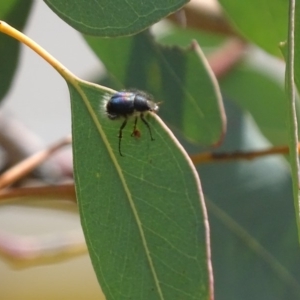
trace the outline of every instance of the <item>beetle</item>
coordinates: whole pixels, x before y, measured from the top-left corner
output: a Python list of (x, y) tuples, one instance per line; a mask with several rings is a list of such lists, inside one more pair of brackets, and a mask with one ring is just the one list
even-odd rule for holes
[(140, 132), (136, 129), (137, 123), (139, 117), (147, 127), (152, 141), (154, 140), (150, 126), (146, 119), (144, 117), (147, 113), (152, 112), (156, 113), (159, 108), (158, 103), (153, 102), (153, 97), (145, 92), (138, 90), (132, 89), (127, 90), (122, 90), (116, 93), (109, 97), (105, 96), (104, 107), (107, 117), (112, 120), (116, 120), (122, 118), (124, 120), (120, 127), (118, 136), (119, 140), (119, 152), (120, 156), (123, 156), (121, 149), (122, 132), (126, 125), (129, 118), (134, 117), (134, 127), (131, 136), (140, 137), (135, 133)]

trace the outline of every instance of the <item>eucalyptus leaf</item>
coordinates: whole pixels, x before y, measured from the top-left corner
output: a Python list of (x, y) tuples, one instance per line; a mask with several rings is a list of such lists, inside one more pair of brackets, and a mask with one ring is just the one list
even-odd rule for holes
[[(3, 34), (0, 34), (0, 93), (0, 100), (2, 100), (8, 91), (10, 87), (15, 74), (18, 63), (20, 48), (20, 43), (8, 36)], [(10, 10), (7, 9), (7, 14), (1, 17), (6, 21), (11, 24), (18, 29), (22, 29), (24, 26), (31, 8), (32, 0), (27, 1), (19, 0), (11, 2)], [(0, 7), (4, 4), (0, 4)]]
[(205, 31), (200, 31), (195, 29), (189, 28), (184, 28), (168, 24), (171, 28), (163, 34), (157, 36), (157, 40), (160, 44), (164, 45), (173, 46), (188, 47), (191, 43), (192, 40), (196, 40), (201, 47), (204, 52), (207, 50), (211, 51), (212, 49), (220, 47), (225, 41), (226, 37), (221, 35), (213, 34), (209, 33)]
[(122, 86), (128, 88), (134, 87), (152, 93), (155, 99), (162, 102), (159, 114), (170, 126), (180, 132), (193, 142), (205, 145), (210, 145), (219, 143), (225, 131), (225, 119), (221, 95), (216, 81), (198, 45), (195, 41), (187, 48), (163, 46), (153, 40), (152, 36), (147, 31), (133, 37), (113, 39), (105, 39), (89, 37), (85, 37), (88, 43), (105, 65), (109, 74)]
[(219, 0), (222, 7), (239, 32), (248, 39), (270, 53), (281, 57), (281, 53), (279, 49), (279, 43), (287, 39), (288, 21), (288, 1), (276, 0), (266, 0), (262, 1), (258, 0), (245, 0), (241, 1), (237, 0)]
[[(286, 106), (286, 97), (283, 84), (273, 78), (265, 72), (255, 67), (248, 63), (244, 63), (237, 66), (225, 77), (220, 80), (220, 86), (223, 94), (239, 105), (244, 110), (250, 112), (263, 134), (275, 145), (283, 145), (288, 143), (288, 132), (286, 124), (287, 107)], [(297, 105), (297, 108), (299, 112), (299, 105)]]
[(19, 0), (8, 0), (4, 1), (1, 1), (0, 4), (0, 18), (3, 19), (7, 16), (7, 15), (13, 8), (18, 1)]
[(78, 0), (75, 2), (72, 0), (44, 0), (53, 11), (67, 23), (79, 31), (86, 34), (105, 37), (112, 37), (130, 35), (141, 31), (181, 8), (185, 4), (189, 1), (186, 0), (154, 0), (150, 1), (130, 0), (126, 1), (120, 0), (96, 0), (92, 1)]
[(81, 220), (92, 262), (98, 279), (107, 299), (208, 299), (212, 289), (212, 276), (210, 267), (209, 239), (205, 209), (200, 183), (194, 168), (187, 155), (171, 133), (157, 116), (149, 115), (148, 120), (155, 140), (151, 141), (147, 128), (142, 122), (138, 122), (138, 129), (141, 133), (141, 137), (131, 137), (133, 122), (123, 129), (122, 150), (124, 157), (118, 153), (118, 133), (122, 122), (110, 120), (103, 111), (101, 100), (104, 95), (102, 90), (93, 85), (81, 82), (75, 86), (68, 84), (71, 94), (73, 145), (76, 191), (80, 210)]
[[(300, 255), (295, 217), (290, 173), (288, 164), (284, 158), (278, 155), (246, 161), (238, 161), (198, 165), (198, 169), (207, 201), (211, 229), (212, 249), (212, 254), (215, 282), (215, 299), (229, 300), (236, 299), (251, 300), (255, 299), (274, 300), (299, 300), (300, 288)], [(269, 142), (262, 136), (252, 118), (229, 99), (225, 98), (225, 107), (229, 121), (227, 134), (223, 144), (218, 151), (222, 152), (237, 151), (249, 151), (249, 149), (264, 149), (270, 146)], [(193, 151), (192, 145), (184, 144), (188, 151)]]

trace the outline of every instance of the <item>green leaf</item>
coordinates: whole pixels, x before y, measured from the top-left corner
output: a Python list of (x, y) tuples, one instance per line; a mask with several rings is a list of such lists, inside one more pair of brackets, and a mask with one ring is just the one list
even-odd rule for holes
[(218, 48), (226, 41), (226, 37), (221, 35), (215, 35), (208, 32), (198, 30), (190, 28), (184, 28), (168, 24), (171, 28), (166, 32), (162, 35), (158, 35), (157, 38), (158, 42), (163, 45), (173, 46), (188, 47), (191, 43), (192, 40), (196, 40), (201, 47), (204, 53), (206, 49), (211, 52), (213, 48)]
[(75, 2), (72, 0), (44, 0), (54, 12), (66, 22), (77, 30), (85, 34), (106, 37), (124, 36), (140, 32), (165, 17), (181, 8), (188, 0), (154, 0), (150, 1), (130, 0), (126, 1), (120, 0), (96, 0), (92, 1), (78, 0)]
[(288, 143), (288, 132), (286, 124), (287, 107), (286, 106), (286, 97), (283, 85), (269, 75), (248, 63), (244, 63), (237, 66), (225, 77), (220, 80), (220, 87), (225, 98), (228, 98), (236, 103), (242, 108), (247, 111), (250, 112), (263, 134), (275, 145), (283, 145)]
[(208, 299), (212, 288), (207, 232), (204, 203), (199, 180), (192, 164), (184, 151), (172, 134), (157, 116), (147, 115), (155, 141), (151, 141), (147, 129), (142, 122), (137, 123), (141, 138), (131, 137), (133, 122), (123, 130), (122, 149), (124, 157), (120, 156), (118, 150), (118, 133), (122, 122), (111, 120), (101, 111), (103, 92), (91, 84), (81, 82), (75, 86), (69, 85), (71, 96), (73, 144), (76, 190), (80, 210), (81, 220), (94, 269), (107, 299)]
[(4, 1), (1, 1), (0, 4), (0, 18), (3, 19), (5, 18), (7, 14), (11, 11), (17, 2), (19, 0), (8, 0)]
[[(20, 43), (8, 36), (0, 33), (0, 57), (1, 61), (0, 66), (0, 100), (2, 100), (8, 91), (11, 85), (18, 63), (19, 54), (20, 48)], [(32, 0), (28, 1), (18, 0), (19, 1), (7, 2), (11, 4), (11, 7), (6, 7), (7, 14), (3, 15), (1, 12), (1, 17), (5, 21), (13, 26), (18, 29), (22, 29), (24, 26), (31, 8)], [(0, 6), (0, 12), (2, 7), (3, 3)], [(7, 9), (10, 8), (10, 10)]]
[(242, 0), (244, 1), (236, 0), (219, 0), (220, 3), (230, 19), (239, 31), (248, 39), (270, 53), (277, 56), (281, 56), (281, 53), (279, 49), (279, 43), (287, 39), (288, 9), (288, 1), (276, 0)]
[[(274, 300), (298, 300), (300, 293), (300, 256), (291, 185), (290, 171), (285, 159), (280, 156), (271, 156), (248, 161), (239, 161), (210, 164), (202, 164), (197, 167), (205, 193), (211, 230), (211, 239), (213, 255), (213, 265), (215, 281), (215, 299), (229, 300), (236, 299), (251, 300), (255, 299)], [(252, 118), (245, 112), (225, 97), (225, 106), (228, 119), (228, 130), (224, 142), (218, 151), (222, 153), (230, 151), (249, 151), (249, 149), (264, 149), (270, 146), (266, 139), (262, 136)], [(193, 151), (193, 146), (187, 146), (188, 151)]]
[(151, 92), (158, 101), (162, 101), (159, 114), (171, 127), (176, 129), (192, 141), (204, 145), (210, 145), (219, 143), (225, 129), (222, 101), (218, 86), (197, 43), (193, 42), (191, 46), (185, 49), (175, 47), (163, 46), (154, 41), (147, 31), (133, 37), (113, 39), (104, 39), (89, 37), (85, 37), (88, 43), (105, 65), (110, 75), (120, 83), (120, 87), (133, 87)]

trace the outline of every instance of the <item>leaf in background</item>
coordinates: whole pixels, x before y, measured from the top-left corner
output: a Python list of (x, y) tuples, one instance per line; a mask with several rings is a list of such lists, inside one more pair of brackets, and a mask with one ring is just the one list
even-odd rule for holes
[(1, 1), (0, 4), (0, 18), (3, 19), (7, 16), (7, 15), (12, 9), (15, 5), (18, 0), (8, 0), (4, 1)]
[(78, 0), (74, 2), (73, 0), (44, 0), (55, 13), (75, 29), (85, 34), (106, 37), (112, 37), (130, 35), (141, 31), (181, 8), (185, 4), (189, 1), (186, 0), (153, 0), (149, 1), (131, 0), (124, 1), (122, 0), (96, 0), (92, 1)]
[[(0, 33), (0, 100), (2, 100), (8, 91), (12, 82), (18, 63), (19, 53), (20, 47), (20, 43), (10, 37)], [(9, 10), (6, 6), (7, 15), (2, 14), (1, 10), (3, 3), (0, 6), (1, 18), (7, 22), (11, 24), (16, 28), (21, 29), (23, 28), (27, 19), (32, 4), (32, 0), (27, 1), (20, 0), (16, 1), (11, 1), (11, 6)]]
[(238, 0), (218, 0), (227, 14), (238, 30), (248, 39), (270, 53), (281, 57), (281, 53), (279, 49), (279, 43), (287, 39), (288, 9), (288, 1), (276, 0), (244, 0), (242, 1)]
[[(286, 96), (284, 91), (284, 87), (279, 84), (279, 80), (276, 80), (269, 75), (254, 67), (247, 63), (243, 63), (235, 67), (233, 70), (220, 80), (220, 85), (223, 95), (231, 99), (239, 105), (243, 109), (250, 112), (263, 134), (275, 145), (282, 145), (288, 143), (288, 133), (286, 123), (287, 108), (286, 105)], [(299, 111), (299, 104), (297, 108)]]
[(205, 52), (206, 49), (211, 50), (220, 46), (225, 42), (227, 38), (222, 35), (213, 34), (203, 31), (201, 31), (189, 28), (184, 28), (173, 25), (168, 24), (169, 27), (172, 27), (169, 30), (160, 36), (159, 34), (157, 37), (157, 41), (161, 44), (165, 46), (173, 46), (188, 47), (191, 43), (192, 40), (196, 40), (201, 47), (201, 49)]
[(119, 82), (120, 86), (133, 87), (151, 92), (158, 101), (162, 101), (159, 114), (168, 124), (182, 133), (191, 141), (205, 145), (217, 144), (221, 139), (225, 130), (225, 118), (223, 114), (223, 105), (218, 86), (196, 41), (186, 50), (176, 47), (168, 47), (157, 44), (147, 31), (133, 37), (113, 39), (104, 39), (89, 37), (85, 37), (88, 43), (105, 65), (110, 75)]
[(120, 156), (118, 150), (118, 133), (121, 122), (109, 120), (101, 110), (99, 105), (104, 92), (86, 83), (80, 83), (76, 89), (70, 85), (72, 109), (73, 146), (76, 189), (80, 209), (81, 219), (93, 265), (99, 281), (107, 299), (208, 299), (212, 288), (211, 274), (209, 270), (209, 248), (207, 244), (207, 230), (205, 222), (205, 209), (199, 180), (190, 161), (174, 137), (165, 127), (158, 117), (149, 116), (149, 121), (155, 141), (151, 141), (147, 130), (142, 122), (138, 122), (138, 128), (141, 133), (141, 138), (131, 138), (133, 119), (123, 131), (122, 150), (125, 157)]
[[(248, 161), (241, 161), (199, 165), (198, 168), (207, 201), (211, 231), (212, 247), (212, 257), (215, 281), (215, 298), (225, 300), (239, 299), (248, 300), (275, 300), (298, 300), (300, 293), (300, 255), (294, 209), (289, 168), (282, 156), (271, 156)], [(228, 119), (228, 132), (222, 146), (219, 151), (224, 152), (236, 150), (247, 151), (251, 149), (261, 149), (271, 146), (260, 133), (253, 119), (225, 97), (225, 106)], [(191, 144), (186, 150), (192, 151)]]

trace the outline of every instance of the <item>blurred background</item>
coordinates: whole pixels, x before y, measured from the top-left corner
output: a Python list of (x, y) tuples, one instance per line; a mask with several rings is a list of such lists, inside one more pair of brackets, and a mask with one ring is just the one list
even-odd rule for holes
[[(2, 108), (5, 112), (20, 122), (38, 136), (41, 149), (67, 135), (71, 133), (71, 123), (69, 93), (65, 82), (55, 70), (30, 49), (22, 44), (20, 59), (17, 72), (10, 89), (4, 100)], [(64, 260), (60, 258), (44, 262), (40, 265), (22, 263), (17, 260), (13, 262), (1, 256), (0, 263), (0, 299), (101, 299), (101, 292), (88, 255), (83, 252)], [(80, 34), (70, 27), (54, 14), (43, 1), (34, 1), (24, 32), (28, 36), (38, 43), (79, 77), (84, 78), (92, 72), (99, 72), (102, 68), (98, 60), (83, 40)], [(1, 205), (0, 214), (0, 224), (1, 232), (8, 232), (19, 236), (42, 236), (66, 232), (75, 229), (81, 231), (80, 223), (76, 205), (72, 203), (43, 202), (9, 203)], [(39, 249), (38, 240), (32, 244), (23, 245)], [(66, 154), (68, 160), (71, 160), (71, 151)], [(20, 246), (23, 240), (19, 240)]]

